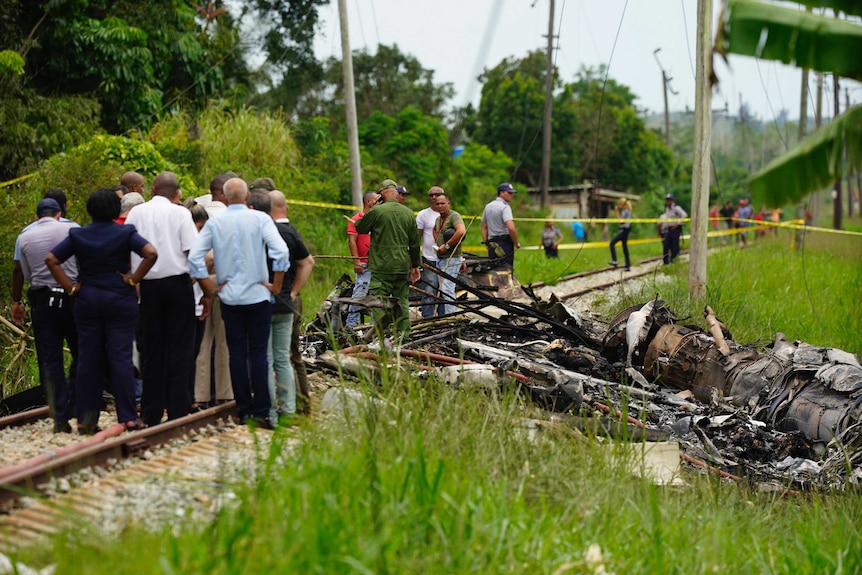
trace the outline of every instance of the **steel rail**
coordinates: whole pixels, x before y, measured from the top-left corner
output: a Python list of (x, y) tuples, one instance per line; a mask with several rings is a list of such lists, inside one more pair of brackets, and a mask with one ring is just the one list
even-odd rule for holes
[[(62, 477), (85, 467), (104, 466), (110, 461), (127, 458), (211, 424), (219, 420), (237, 415), (235, 400), (224, 404), (141, 430), (125, 433), (119, 424), (89, 439), (64, 449), (63, 454), (48, 454), (47, 459), (42, 458), (28, 465), (18, 464), (10, 471), (0, 470), (0, 506), (6, 506), (27, 495), (31, 495), (41, 485), (47, 482), (53, 477)], [(114, 432), (121, 433), (116, 437), (108, 437)]]

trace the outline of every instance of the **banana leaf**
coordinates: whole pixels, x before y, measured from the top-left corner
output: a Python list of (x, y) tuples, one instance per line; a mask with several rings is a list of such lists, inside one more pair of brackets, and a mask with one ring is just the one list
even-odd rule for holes
[(862, 169), (862, 106), (854, 106), (833, 121), (818, 130), (781, 156), (772, 161), (764, 169), (750, 177), (748, 181), (754, 198), (771, 206), (779, 206), (801, 200), (806, 194), (830, 185), (844, 175)]
[[(829, 72), (845, 77), (862, 81), (862, 24), (817, 15), (784, 7), (779, 5), (751, 0), (729, 0), (722, 15), (715, 44), (715, 51), (724, 56), (731, 53), (778, 61), (823, 72)], [(860, 11), (860, 1), (843, 0), (842, 5), (852, 5), (855, 14)], [(830, 4), (837, 4), (839, 0), (832, 0)]]
[(858, 0), (792, 0), (796, 3), (811, 8), (823, 8), (829, 10), (842, 12), (849, 15), (862, 16), (862, 1)]

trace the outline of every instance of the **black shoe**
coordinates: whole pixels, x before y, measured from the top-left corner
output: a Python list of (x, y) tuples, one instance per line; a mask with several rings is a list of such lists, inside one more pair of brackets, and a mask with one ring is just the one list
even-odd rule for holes
[(615, 261), (611, 261), (607, 263), (611, 266), (616, 267), (617, 267), (618, 263)]
[(54, 425), (54, 433), (72, 433), (72, 428), (68, 421), (56, 421)]
[(631, 268), (629, 267), (625, 267), (623, 271), (627, 271), (625, 272), (631, 271)]
[(253, 428), (257, 428), (269, 430), (273, 430), (274, 426), (268, 418), (262, 417), (250, 417), (245, 420), (245, 425), (251, 425)]

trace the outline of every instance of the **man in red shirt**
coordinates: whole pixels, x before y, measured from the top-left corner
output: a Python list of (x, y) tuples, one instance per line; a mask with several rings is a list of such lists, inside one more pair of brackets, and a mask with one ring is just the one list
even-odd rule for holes
[[(354, 215), (347, 224), (347, 232), (349, 248), (353, 259), (354, 271), (356, 275), (352, 297), (355, 298), (367, 296), (371, 273), (368, 269), (368, 254), (371, 240), (369, 234), (358, 234), (355, 225), (379, 200), (379, 194), (375, 192), (367, 192), (363, 197), (363, 210)], [(360, 324), (361, 306), (350, 305), (345, 325), (349, 328), (355, 328)]]

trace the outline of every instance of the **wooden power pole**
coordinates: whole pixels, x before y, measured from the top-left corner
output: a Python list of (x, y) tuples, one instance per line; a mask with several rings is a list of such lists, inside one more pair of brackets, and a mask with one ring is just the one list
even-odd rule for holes
[[(849, 218), (853, 217), (854, 190), (853, 189), (853, 175), (848, 169), (847, 180), (847, 187), (848, 205), (847, 209)], [(845, 113), (850, 107), (849, 90), (845, 85)]]
[(658, 57), (658, 52), (662, 49), (659, 47), (654, 50), (653, 53), (655, 59), (662, 73), (663, 92), (664, 100), (664, 115), (665, 135), (666, 145), (670, 148), (671, 143), (670, 132), (670, 120), (668, 100), (668, 93), (669, 89), (675, 96), (677, 92), (670, 88), (670, 82), (672, 79), (667, 74)]
[[(833, 228), (837, 230), (841, 230), (842, 222), (842, 177), (840, 174), (834, 185), (833, 198)], [(837, 119), (840, 113), (840, 92), (839, 77), (833, 74), (833, 90), (834, 112), (833, 122)]]
[(710, 179), (711, 129), (711, 98), (710, 71), (712, 0), (698, 0), (696, 63), (696, 87), (694, 153), (692, 172), (691, 231), (691, 246), (689, 268), (689, 294), (692, 299), (703, 299), (706, 294), (707, 268), (706, 261), (708, 242), (708, 222)]
[[(807, 113), (809, 72), (808, 68), (803, 68), (802, 75), (800, 98), (800, 109), (797, 141), (800, 142), (805, 138), (807, 131)], [(804, 201), (800, 200), (796, 206), (796, 216), (797, 220), (805, 218), (806, 205)], [(802, 246), (804, 239), (804, 231), (798, 228), (795, 233), (795, 246)], [(815, 197), (812, 195), (809, 201)]]
[(541, 191), (540, 204), (543, 209), (549, 204), (549, 197), (552, 123), (553, 72), (554, 25), (555, 11), (555, 0), (550, 0), (550, 9), (547, 40), (546, 69), (546, 94), (543, 125), (543, 145)]
[(346, 0), (338, 0), (342, 47), (345, 106), (351, 177), (351, 202), (361, 210), (363, 206), (362, 196), (363, 195), (358, 134), (356, 105), (352, 61), (352, 55), (349, 37), (349, 29), (347, 15)]

